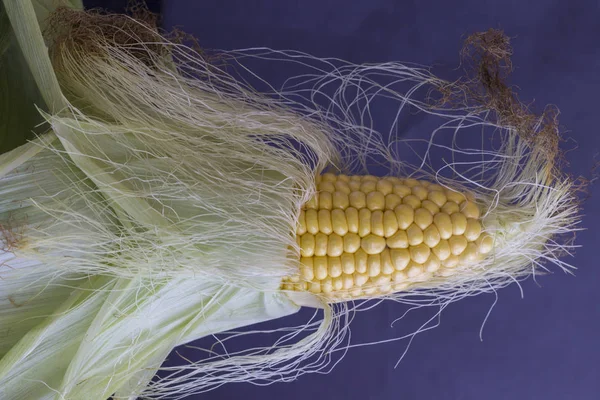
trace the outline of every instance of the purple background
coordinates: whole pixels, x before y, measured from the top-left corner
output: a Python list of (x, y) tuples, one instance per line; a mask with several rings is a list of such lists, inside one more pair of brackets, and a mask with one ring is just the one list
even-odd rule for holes
[[(600, 7), (598, 1), (509, 1), (473, 0), (457, 2), (444, 1), (252, 0), (174, 0), (163, 3), (164, 27), (176, 26), (196, 36), (204, 48), (229, 49), (260, 46), (304, 51), (318, 56), (337, 57), (354, 62), (408, 61), (434, 66), (434, 72), (443, 78), (454, 79), (461, 44), (465, 34), (499, 27), (513, 38), (515, 70), (510, 83), (519, 86), (522, 100), (534, 100), (538, 107), (551, 103), (559, 107), (567, 141), (564, 146), (575, 149), (567, 154), (570, 173), (591, 177), (594, 164), (600, 161), (600, 139), (597, 120), (600, 89)], [(352, 349), (329, 375), (306, 374), (294, 382), (261, 387), (245, 384), (231, 384), (189, 399), (340, 399), (381, 400), (394, 399), (481, 400), (520, 399), (533, 400), (600, 399), (600, 299), (596, 227), (600, 223), (599, 188), (594, 184), (590, 189), (592, 198), (584, 204), (584, 231), (577, 235), (577, 243), (583, 246), (570, 261), (579, 268), (574, 277), (559, 273), (524, 282), (524, 299), (515, 285), (499, 292), (499, 299), (485, 325), (482, 343), (479, 339), (480, 328), (495, 298), (489, 294), (457, 302), (445, 310), (439, 328), (417, 335), (401, 365), (393, 369), (407, 343), (399, 342)], [(418, 310), (390, 329), (390, 323), (406, 309), (402, 306), (387, 303), (358, 315), (352, 326), (353, 342), (363, 342), (399, 336), (411, 331), (431, 315), (431, 310)], [(261, 69), (267, 79), (279, 80), (280, 73), (275, 69)], [(267, 324), (274, 327), (298, 321), (293, 317)]]

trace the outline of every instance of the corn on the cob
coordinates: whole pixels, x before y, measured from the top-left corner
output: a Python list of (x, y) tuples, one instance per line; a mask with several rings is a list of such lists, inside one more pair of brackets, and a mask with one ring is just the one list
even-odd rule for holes
[(469, 193), (460, 193), (425, 180), (338, 175), (327, 173), (317, 178), (317, 193), (301, 210), (296, 235), (301, 257), (299, 274), (283, 279), (282, 289), (294, 291), (308, 291), (322, 296), (330, 302), (348, 300), (400, 291), (436, 276), (450, 276), (459, 269), (484, 258), (493, 248), (493, 237), (482, 232), (481, 210)]
[[(342, 82), (325, 111), (293, 100), (294, 92), (304, 94), (305, 88), (281, 91), (280, 101), (255, 95), (227, 74), (158, 35), (144, 23), (96, 14), (87, 15), (62, 9), (54, 17), (45, 42), (36, 23), (26, 23), (35, 14), (30, 1), (4, 0), (32, 71), (50, 113), (44, 116), (53, 131), (42, 149), (37, 142), (0, 160), (0, 223), (16, 210), (25, 224), (23, 239), (0, 235), (0, 264), (11, 268), (0, 279), (0, 321), (11, 327), (7, 335), (0, 335), (0, 392), (3, 398), (162, 398), (202, 392), (229, 382), (268, 382), (298, 378), (301, 373), (324, 370), (348, 337), (351, 306), (325, 303), (390, 294), (414, 304), (411, 289), (424, 289), (427, 304), (447, 304), (464, 296), (495, 290), (529, 274), (540, 260), (551, 260), (567, 271), (568, 266), (555, 258), (563, 248), (553, 237), (573, 231), (578, 218), (572, 183), (553, 171), (554, 153), (543, 148), (557, 138), (553, 130), (542, 129), (542, 140), (530, 140), (538, 130), (499, 125), (503, 146), (488, 160), (475, 150), (481, 174), (470, 168), (453, 186), (472, 184), (474, 197), (423, 180), (320, 174), (326, 166), (350, 170), (372, 156), (392, 156), (388, 146), (364, 118), (363, 96), (374, 92), (398, 101), (400, 111), (409, 105), (447, 119), (443, 129), (461, 130), (465, 126), (491, 126), (491, 122), (469, 108), (443, 112), (411, 99), (417, 87), (447, 89), (448, 85), (425, 72), (401, 65), (352, 66), (327, 60), (317, 73)], [(151, 377), (173, 346), (239, 326), (295, 313), (301, 304), (294, 296), (305, 296), (323, 308), (322, 321), (284, 329), (285, 334), (270, 347), (218, 354), (169, 372), (167, 379)], [(379, 85), (377, 75), (417, 84), (409, 94)], [(434, 173), (434, 167), (393, 163), (393, 172)], [(360, 126), (356, 124), (346, 88), (357, 86)], [(289, 259), (295, 228), (302, 259)], [(317, 80), (312, 100), (329, 82)], [(296, 54), (284, 57), (286, 64), (306, 59)], [(317, 176), (317, 195), (310, 199)], [(185, 60), (181, 71), (174, 61)]]

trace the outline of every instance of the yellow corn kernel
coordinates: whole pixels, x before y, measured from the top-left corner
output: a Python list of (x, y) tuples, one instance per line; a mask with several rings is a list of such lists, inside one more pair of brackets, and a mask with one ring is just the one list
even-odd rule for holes
[(343, 237), (343, 242), (344, 252), (350, 253), (354, 253), (360, 248), (361, 244), (361, 239), (357, 234), (351, 233), (349, 233)]
[(325, 209), (320, 209), (318, 212), (318, 219), (319, 231), (327, 235), (331, 234), (333, 232), (332, 225), (332, 220), (330, 211)]
[(299, 282), (294, 284), (293, 290), (298, 291), (306, 291), (308, 288), (308, 282)]
[(420, 201), (427, 199), (429, 192), (429, 190), (425, 187), (421, 185), (418, 185), (411, 188), (411, 193), (417, 197)]
[(380, 284), (379, 288), (379, 292), (383, 295), (387, 294), (393, 291), (393, 287), (391, 283), (390, 284), (390, 279), (388, 278), (386, 283), (382, 284)]
[(343, 253), (340, 259), (343, 273), (346, 274), (351, 274), (355, 272), (355, 265), (354, 256), (351, 254), (347, 253)]
[(432, 248), (436, 246), (437, 246), (441, 239), (439, 232), (435, 225), (431, 224), (433, 225), (428, 226), (423, 232), (423, 241), (428, 247)]
[(482, 227), (481, 226), (480, 222), (476, 219), (471, 218), (467, 218), (467, 223), (466, 228), (464, 234), (465, 238), (470, 242), (472, 242), (478, 239), (481, 234)]
[(383, 214), (383, 235), (387, 238), (392, 237), (398, 230), (398, 221), (395, 212), (391, 210), (386, 210)]
[(370, 234), (362, 238), (361, 243), (361, 248), (369, 255), (382, 253), (386, 246), (386, 241), (383, 237), (372, 234)]
[(371, 191), (373, 192), (369, 192), (366, 196), (366, 200), (367, 208), (368, 208), (372, 211), (379, 210), (383, 210), (385, 207), (385, 198), (384, 194), (378, 191)]
[(321, 281), (321, 288), (322, 292), (327, 294), (332, 292), (333, 290), (333, 284), (332, 279), (331, 277), (327, 277)]
[(361, 177), (362, 182), (363, 181), (371, 181), (376, 183), (382, 178), (379, 178), (373, 175), (365, 175)]
[(371, 284), (367, 284), (363, 290), (364, 295), (368, 296), (372, 296), (376, 294), (378, 290), (379, 289), (375, 286)]
[(340, 209), (346, 209), (349, 205), (349, 200), (348, 195), (342, 192), (337, 191), (333, 193), (332, 198), (332, 202), (333, 208)]
[(343, 182), (348, 183), (350, 181), (351, 177), (351, 176), (343, 174), (339, 174), (341, 175), (337, 175), (337, 179), (336, 182), (342, 181)]
[(441, 211), (449, 215), (460, 212), (460, 210), (459, 205), (451, 201), (447, 201), (441, 208)]
[(381, 287), (386, 285), (386, 284), (390, 283), (391, 277), (390, 275), (382, 274), (379, 275), (371, 278), (370, 277), (370, 281), (373, 285), (378, 287), (381, 292)]
[(308, 288), (309, 291), (315, 294), (321, 293), (321, 286), (319, 281), (311, 281)]
[(301, 210), (299, 215), (296, 233), (298, 235), (302, 235), (307, 232), (306, 224), (306, 220), (305, 211)]
[(371, 212), (368, 208), (364, 208), (359, 210), (358, 214), (359, 218), (359, 222), (358, 231), (359, 236), (363, 237), (371, 233)]
[(448, 201), (451, 201), (457, 204), (461, 204), (466, 198), (465, 195), (461, 194), (461, 193), (450, 190), (446, 190), (445, 193)]
[(430, 200), (423, 200), (421, 204), (421, 207), (426, 209), (433, 215), (434, 215), (439, 212), (440, 212), (440, 208), (433, 202)]
[(432, 250), (435, 255), (442, 261), (447, 259), (452, 253), (451, 254), (451, 249), (448, 241), (446, 240), (441, 240)]
[(425, 282), (430, 279), (433, 275), (433, 274), (426, 272), (424, 266), (420, 266), (423, 272), (412, 279), (413, 282)]
[(384, 236), (383, 216), (383, 212), (380, 210), (375, 210), (377, 211), (372, 211), (371, 218), (371, 232), (376, 235), (380, 236)]
[(351, 179), (348, 183), (349, 187), (351, 190), (352, 191), (360, 191), (360, 188), (361, 184), (360, 180)]
[(361, 273), (366, 273), (367, 269), (367, 260), (368, 256), (366, 252), (362, 249), (358, 249), (354, 254), (355, 262), (355, 268), (356, 272)]
[(433, 222), (438, 230), (441, 239), (449, 239), (452, 235), (453, 231), (453, 227), (451, 218), (448, 214), (444, 213), (439, 213), (434, 215)]
[(314, 279), (315, 278), (314, 273), (313, 257), (301, 257), (300, 262), (300, 271), (301, 279), (305, 280), (306, 281), (310, 281)]
[(317, 185), (317, 189), (321, 192), (325, 192), (325, 191), (329, 192), (333, 192), (335, 191), (335, 187), (333, 183), (328, 181), (323, 181)]
[(406, 272), (405, 271), (401, 271), (397, 270), (391, 274), (391, 280), (396, 283), (402, 283), (406, 282), (407, 278)]
[(343, 289), (346, 290), (351, 289), (354, 285), (354, 278), (352, 274), (346, 274), (342, 275)]
[(442, 265), (447, 268), (454, 268), (459, 264), (459, 260), (458, 256), (451, 254), (449, 257), (442, 261)]
[(333, 208), (332, 197), (332, 193), (330, 192), (320, 192), (319, 195), (319, 209), (322, 210), (330, 210)]
[(414, 209), (420, 208), (421, 204), (421, 200), (413, 194), (403, 197), (402, 202), (407, 205)]
[(476, 261), (479, 257), (478, 249), (477, 245), (473, 242), (470, 242), (465, 249), (460, 255), (459, 259), (461, 264), (463, 264)]
[(409, 249), (411, 259), (418, 264), (422, 264), (426, 262), (430, 255), (431, 249), (426, 244), (422, 243), (422, 244), (415, 246), (411, 246)]
[(352, 233), (358, 233), (359, 223), (359, 218), (358, 211), (356, 208), (350, 207), (345, 210), (346, 221), (348, 227), (348, 231)]
[(431, 254), (427, 261), (423, 264), (424, 268), (426, 272), (433, 273), (439, 270), (441, 266), (441, 262), (438, 257), (434, 254)]
[(407, 232), (404, 230), (398, 230), (394, 235), (386, 239), (386, 243), (388, 247), (392, 249), (403, 248), (408, 248), (409, 245), (408, 240)]
[(368, 256), (367, 263), (367, 272), (370, 277), (375, 277), (381, 274), (381, 259), (380, 254), (371, 254)]
[(342, 237), (334, 233), (332, 233), (328, 238), (327, 251), (327, 255), (333, 257), (339, 257), (344, 251), (344, 246)]
[(423, 231), (414, 223), (408, 227), (407, 231), (408, 241), (410, 246), (415, 246), (421, 244), (423, 241)]
[(319, 280), (323, 280), (327, 277), (328, 271), (327, 257), (321, 256), (315, 256), (313, 259), (313, 263), (314, 275), (315, 279)]
[(393, 192), (393, 193), (397, 195), (401, 198), (403, 198), (411, 194), (411, 190), (408, 186), (401, 184), (397, 184), (399, 185), (394, 185)]
[(383, 273), (388, 275), (392, 274), (395, 270), (395, 267), (392, 261), (389, 249), (385, 249), (381, 254), (381, 258), (382, 270)]
[(308, 232), (313, 235), (315, 235), (319, 232), (318, 217), (318, 213), (316, 209), (307, 209), (305, 215), (307, 232)]
[(393, 210), (399, 205), (400, 205), (402, 200), (401, 197), (396, 194), (392, 193), (391, 193), (385, 196), (385, 209), (388, 210)]
[(452, 236), (448, 241), (450, 248), (452, 254), (457, 256), (461, 254), (466, 248), (468, 243), (467, 239), (463, 236), (461, 235), (459, 236)]
[(390, 181), (386, 179), (379, 179), (377, 183), (376, 189), (377, 191), (382, 193), (384, 196), (393, 192), (393, 183)]
[(357, 209), (365, 208), (366, 206), (366, 194), (360, 191), (354, 191), (350, 193), (349, 198), (349, 205)]
[(429, 190), (432, 191), (438, 191), (445, 192), (446, 189), (441, 185), (432, 183), (429, 187)]
[(394, 209), (398, 223), (399, 229), (406, 230), (414, 221), (414, 208), (411, 207), (405, 204), (401, 204)]
[[(336, 191), (349, 195), (351, 192), (348, 182), (340, 179), (338, 179), (334, 184)], [(344, 177), (347, 175), (340, 175), (340, 177)]]
[(475, 241), (478, 246), (478, 250), (480, 254), (484, 255), (490, 253), (493, 248), (494, 244), (494, 240), (491, 235), (486, 234), (482, 235)]
[(401, 271), (397, 270), (391, 274), (391, 280), (396, 283), (402, 283), (406, 281), (407, 280), (407, 276), (405, 271)]
[(309, 233), (306, 233), (300, 237), (300, 253), (302, 257), (311, 257), (314, 255), (315, 251), (315, 236)]
[(432, 224), (433, 220), (433, 216), (427, 209), (423, 208), (419, 208), (415, 210), (414, 223), (422, 230), (426, 229), (428, 226)]
[(319, 196), (317, 192), (315, 195), (313, 195), (305, 205), (306, 210), (311, 209), (318, 209), (319, 207)]
[(315, 237), (315, 246), (314, 255), (317, 256), (326, 256), (327, 252), (328, 242), (328, 237), (325, 233), (319, 232)]
[(397, 292), (402, 291), (408, 288), (409, 284), (408, 282), (402, 282), (400, 283), (393, 283), (392, 286), (394, 292)]
[(339, 276), (332, 279), (333, 292), (340, 292), (343, 288), (343, 277), (341, 276)]
[(390, 257), (394, 266), (397, 271), (400, 271), (406, 268), (410, 261), (410, 253), (408, 249), (390, 249)]
[(361, 273), (355, 272), (354, 275), (354, 285), (360, 287), (366, 284), (367, 283), (369, 279), (369, 275), (366, 273)]
[(439, 207), (442, 207), (447, 202), (447, 198), (443, 191), (437, 190), (432, 190), (432, 188), (431, 187), (427, 198), (434, 203)]
[(453, 231), (453, 235), (463, 235), (466, 229), (467, 219), (464, 214), (460, 213), (455, 213), (450, 216), (451, 218)]
[(480, 212), (479, 207), (473, 202), (469, 201), (465, 201), (460, 204), (460, 209), (463, 214), (468, 218), (478, 219), (480, 216)]
[(405, 185), (411, 188), (416, 186), (420, 184), (420, 181), (413, 178), (407, 178), (403, 181)]
[(377, 182), (372, 180), (363, 180), (361, 183), (360, 187), (360, 191), (361, 191), (367, 194), (376, 190)]
[(342, 272), (341, 260), (340, 257), (329, 257), (328, 260), (328, 276), (332, 278), (335, 278), (341, 276)]
[(322, 174), (321, 175), (321, 181), (324, 182), (334, 182), (337, 180), (337, 176), (335, 174), (331, 173), (324, 173)]
[(335, 209), (331, 211), (332, 226), (333, 232), (343, 237), (348, 233), (348, 226), (345, 211), (340, 209)]
[(414, 263), (410, 263), (406, 270), (407, 277), (410, 279), (413, 279), (418, 277), (423, 274), (424, 274), (425, 271), (423, 266), (419, 264)]

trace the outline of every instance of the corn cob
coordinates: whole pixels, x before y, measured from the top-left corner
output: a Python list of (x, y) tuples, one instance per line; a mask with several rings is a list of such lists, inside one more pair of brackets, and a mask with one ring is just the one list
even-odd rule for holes
[(366, 297), (379, 296), (404, 290), (435, 277), (449, 276), (485, 257), (493, 249), (493, 237), (482, 232), (481, 210), (470, 193), (461, 193), (424, 180), (389, 177), (335, 175), (328, 172), (317, 178), (317, 193), (301, 209), (296, 235), (301, 257), (299, 274), (283, 279), (282, 289), (292, 291), (307, 291), (322, 296), (329, 302), (344, 301)]

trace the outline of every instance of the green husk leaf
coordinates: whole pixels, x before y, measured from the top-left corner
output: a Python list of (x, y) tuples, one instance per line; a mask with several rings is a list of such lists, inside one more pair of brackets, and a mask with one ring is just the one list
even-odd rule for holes
[(4, 0), (4, 6), (12, 27), (14, 35), (35, 82), (48, 109), (51, 113), (55, 113), (65, 108), (67, 104), (63, 96), (51, 63), (48, 54), (47, 50), (33, 5), (30, 0)]
[(3, 61), (3, 56), (10, 46), (11, 36), (11, 30), (10, 23), (6, 14), (3, 4), (0, 4), (0, 63), (4, 62)]
[[(8, 0), (0, 4), (0, 86), (2, 90), (0, 97), (0, 113), (2, 117), (0, 124), (0, 154), (16, 148), (44, 130), (38, 126), (44, 122), (37, 108), (48, 110), (47, 104), (54, 104), (61, 96), (55, 81), (54, 74), (46, 57), (47, 51), (40, 33), (45, 27), (50, 14), (58, 7), (68, 7), (74, 9), (83, 9), (82, 0), (34, 0), (31, 4), (27, 1), (16, 1)], [(11, 12), (12, 26), (7, 11)], [(25, 46), (26, 53), (21, 49), (20, 44)], [(61, 103), (57, 101), (56, 106), (60, 107)], [(19, 31), (16, 33), (13, 26)]]
[(0, 154), (13, 149), (23, 144), (29, 139), (33, 138), (36, 131), (41, 131), (35, 128), (44, 121), (35, 106), (45, 107), (44, 101), (36, 85), (23, 54), (19, 47), (3, 4), (0, 2), (0, 86), (2, 90), (0, 94), (0, 145)]

